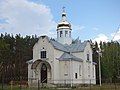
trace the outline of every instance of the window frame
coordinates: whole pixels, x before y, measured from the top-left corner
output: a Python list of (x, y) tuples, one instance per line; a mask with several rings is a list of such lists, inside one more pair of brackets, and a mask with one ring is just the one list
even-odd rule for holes
[(90, 56), (88, 52), (87, 57), (88, 62), (90, 60)]
[(82, 76), (82, 68), (80, 64), (79, 67), (79, 76)]
[(68, 31), (65, 31), (65, 37), (67, 37), (68, 33)]
[(69, 31), (69, 37), (71, 37), (71, 31)]
[(77, 73), (75, 73), (75, 79), (79, 78), (78, 77)]
[(60, 31), (60, 37), (62, 37), (63, 31)]
[(90, 66), (88, 66), (88, 77), (90, 77)]
[(41, 59), (43, 59), (47, 57), (47, 52), (45, 51), (41, 51), (40, 54)]

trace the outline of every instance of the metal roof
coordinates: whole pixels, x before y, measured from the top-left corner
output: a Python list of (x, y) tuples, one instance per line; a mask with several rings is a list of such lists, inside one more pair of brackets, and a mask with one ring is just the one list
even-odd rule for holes
[(87, 43), (88, 42), (85, 42), (81, 43), (75, 43), (70, 45), (70, 51), (73, 52), (80, 52), (84, 51), (85, 47)]
[(71, 54), (67, 53), (63, 53), (63, 55), (59, 58), (56, 59), (64, 61), (70, 60), (81, 61), (84, 61), (82, 59), (75, 56)]
[(69, 50), (62, 44), (52, 39), (50, 41), (53, 46), (53, 47), (57, 49), (65, 52), (69, 52)]
[(82, 43), (80, 41), (73, 43), (69, 45), (64, 44), (66, 45), (64, 45), (52, 39), (50, 39), (51, 44), (55, 47), (53, 48), (55, 48), (62, 51), (67, 52), (83, 52), (85, 47), (87, 43), (87, 41), (86, 41)]
[[(81, 43), (82, 42), (78, 39), (77, 39), (73, 42), (71, 42), (73, 43), (69, 45), (65, 44), (65, 45), (58, 42), (54, 39), (49, 39), (49, 37), (48, 36), (44, 36), (47, 37), (48, 41), (52, 44), (55, 49), (65, 52), (61, 55), (61, 57), (56, 59), (65, 61), (69, 60), (82, 61), (84, 61), (82, 59), (77, 57), (73, 55), (72, 54), (72, 53), (77, 52), (83, 52), (85, 48), (88, 41), (85, 41)], [(27, 63), (35, 63), (33, 62), (37, 60), (29, 60), (31, 61), (27, 61)], [(93, 64), (95, 64), (94, 62)]]

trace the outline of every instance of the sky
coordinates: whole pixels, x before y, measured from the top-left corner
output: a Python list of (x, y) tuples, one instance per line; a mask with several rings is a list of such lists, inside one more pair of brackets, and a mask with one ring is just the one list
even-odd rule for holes
[(59, 23), (61, 19), (62, 7), (66, 7), (65, 8), (67, 14), (67, 18), (68, 22), (70, 22), (72, 26), (72, 38), (75, 39), (78, 37), (83, 41), (86, 40), (100, 41), (109, 41), (113, 39), (114, 36), (114, 40), (120, 40), (120, 31), (119, 27), (120, 23), (120, 0), (0, 0), (0, 33), (5, 33), (5, 32), (14, 34), (14, 35), (19, 33), (23, 36), (28, 35), (33, 35), (35, 34), (39, 36), (43, 35), (47, 35), (50, 37), (56, 38), (56, 29), (57, 23)]

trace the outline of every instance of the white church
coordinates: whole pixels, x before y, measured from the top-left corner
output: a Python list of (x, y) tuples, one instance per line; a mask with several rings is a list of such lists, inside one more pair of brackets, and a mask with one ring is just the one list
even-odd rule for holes
[(81, 42), (79, 39), (73, 40), (72, 41), (71, 32), (72, 32), (71, 25), (66, 19), (66, 13), (64, 9), (62, 13), (62, 18), (60, 22), (58, 23), (56, 33), (57, 31), (57, 39), (51, 39), (47, 36), (40, 36), (40, 37), (37, 43), (34, 45), (33, 50), (33, 59), (28, 61), (28, 81), (29, 85), (36, 83), (37, 85), (38, 81), (37, 80), (41, 81), (40, 82), (40, 83), (53, 84), (68, 84), (72, 85), (81, 84), (96, 84), (96, 76), (95, 67), (96, 63), (93, 62), (92, 57), (92, 50), (90, 42), (88, 41)]

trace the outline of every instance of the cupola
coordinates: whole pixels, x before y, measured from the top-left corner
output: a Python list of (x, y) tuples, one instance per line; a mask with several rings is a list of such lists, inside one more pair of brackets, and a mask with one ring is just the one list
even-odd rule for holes
[(72, 40), (71, 36), (71, 32), (72, 28), (71, 30), (71, 25), (67, 20), (66, 16), (65, 7), (63, 7), (62, 16), (62, 18), (60, 22), (58, 23), (57, 28), (57, 38), (58, 42), (62, 43), (63, 44), (69, 44), (67, 45), (71, 44)]

